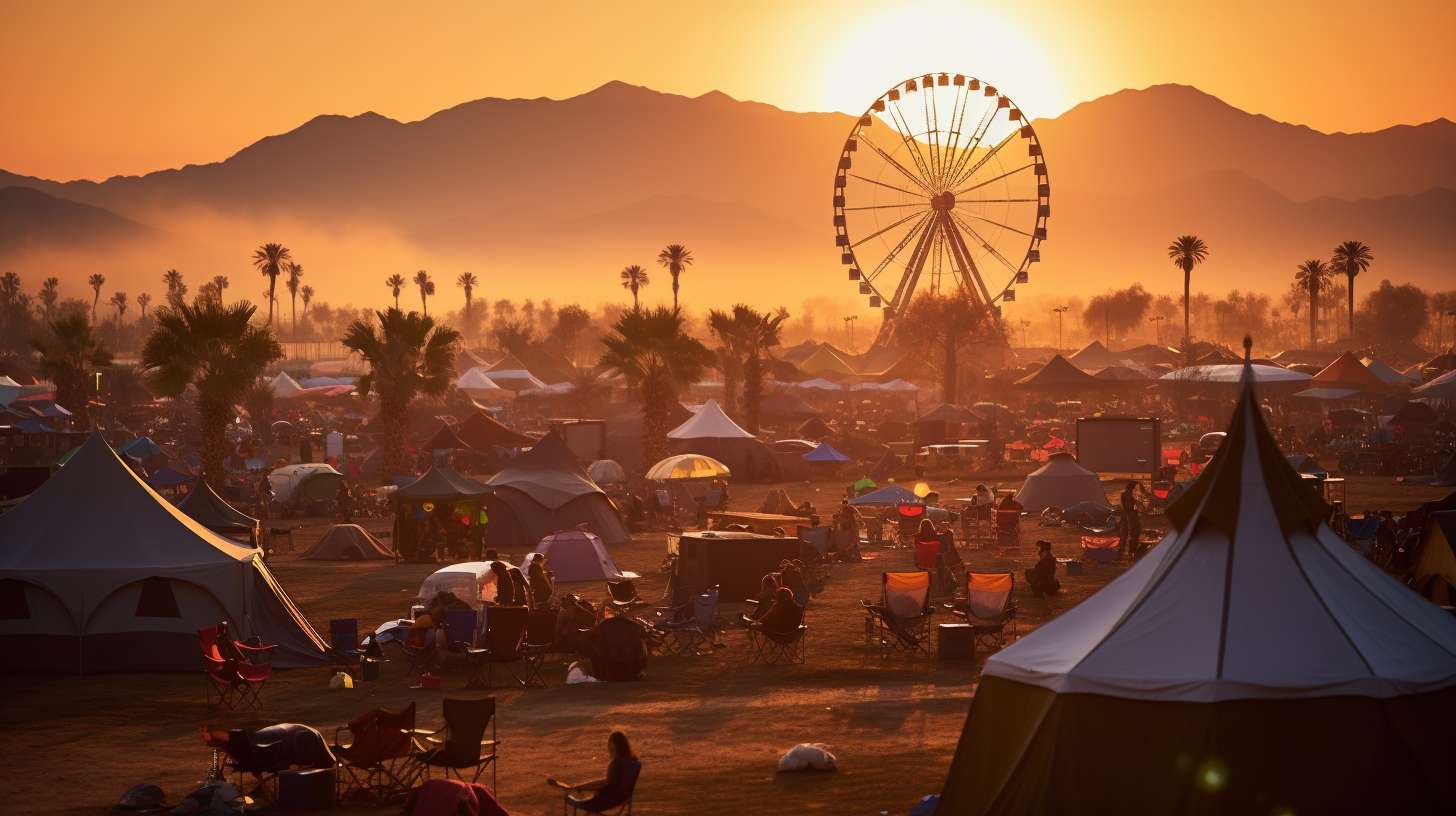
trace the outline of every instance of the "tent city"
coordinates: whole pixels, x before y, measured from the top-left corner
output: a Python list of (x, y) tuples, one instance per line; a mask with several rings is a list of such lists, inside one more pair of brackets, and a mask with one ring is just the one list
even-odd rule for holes
[(1456, 813), (1456, 283), (1449, 248), (1456, 218), (1456, 4), (1415, 0), (1369, 5), (1049, 0), (1035, 8), (949, 0), (707, 3), (249, 2), (11, 0), (0, 12), (0, 436), (0, 811), (18, 814), (723, 814), (1293, 816)]

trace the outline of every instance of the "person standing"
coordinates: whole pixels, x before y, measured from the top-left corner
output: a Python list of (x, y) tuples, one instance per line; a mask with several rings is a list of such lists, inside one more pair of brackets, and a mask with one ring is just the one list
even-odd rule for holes
[(1136, 493), (1140, 488), (1140, 482), (1131, 479), (1127, 484), (1120, 497), (1120, 533), (1121, 539), (1119, 549), (1120, 553), (1130, 558), (1134, 557), (1138, 546), (1141, 530), (1140, 518), (1138, 514)]

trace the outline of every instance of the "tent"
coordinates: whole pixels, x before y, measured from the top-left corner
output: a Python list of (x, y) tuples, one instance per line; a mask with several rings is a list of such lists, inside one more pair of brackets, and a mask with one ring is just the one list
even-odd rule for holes
[(628, 543), (629, 536), (613, 505), (599, 486), (585, 474), (558, 433), (548, 434), (532, 448), (511, 460), (487, 482), (490, 492), (483, 498), (490, 519), (486, 534), (487, 546), (502, 550), (520, 552), (550, 533), (584, 524), (610, 546)]
[(1260, 413), (1249, 373), (1223, 445), (1197, 482), (1168, 509), (1171, 532), (1127, 571), (1084, 601), (988, 658), (939, 805), (938, 814), (1085, 813), (1432, 813), (1446, 811), (1456, 795), (1456, 744), (1443, 724), (1456, 722), (1456, 619), (1403, 587), (1359, 555), (1321, 521), (1328, 509), (1285, 462)]
[(1092, 376), (1097, 380), (1107, 382), (1140, 382), (1153, 379), (1153, 375), (1147, 370), (1127, 364), (1120, 364), (1103, 367)]
[(459, 473), (447, 466), (437, 463), (416, 480), (399, 488), (393, 495), (396, 499), (420, 502), (445, 502), (482, 497), (489, 490), (485, 485)]
[(760, 405), (760, 415), (765, 418), (780, 419), (794, 419), (814, 417), (820, 413), (817, 409), (805, 402), (800, 396), (788, 391), (779, 391), (768, 395), (763, 398)]
[(822, 344), (804, 359), (797, 363), (798, 368), (805, 373), (813, 377), (833, 376), (838, 377), (851, 377), (857, 374), (855, 368), (835, 349), (827, 344)]
[(218, 494), (203, 480), (198, 478), (188, 493), (177, 504), (178, 509), (211, 531), (232, 538), (242, 538), (255, 546), (259, 538), (259, 520), (237, 510)]
[(1391, 390), (1389, 384), (1361, 362), (1353, 353), (1346, 351), (1319, 372), (1309, 382), (1310, 387), (1354, 389), (1366, 393), (1382, 394)]
[(812, 463), (828, 463), (837, 464), (850, 461), (850, 457), (837, 451), (829, 442), (824, 441), (812, 450), (802, 455), (803, 460)]
[(480, 451), (487, 451), (494, 447), (512, 448), (527, 447), (536, 443), (534, 439), (503, 424), (485, 412), (477, 412), (464, 419), (455, 430), (456, 436), (470, 447)]
[(173, 488), (193, 481), (197, 477), (188, 473), (164, 466), (148, 474), (146, 481), (153, 487), (159, 489)]
[(273, 577), (258, 550), (217, 535), (169, 503), (138, 479), (99, 435), (91, 435), (66, 465), (19, 505), (0, 518), (0, 643), (7, 671), (86, 673), (117, 671), (195, 671), (199, 664), (196, 630), (227, 620), (237, 638), (259, 637), (264, 643), (277, 644), (272, 663), (281, 668), (320, 664), (324, 657), (324, 644)]
[(442, 423), (440, 427), (421, 448), (426, 451), (449, 450), (465, 450), (471, 447), (461, 439), (453, 428), (448, 424)]
[(1106, 368), (1115, 365), (1119, 362), (1119, 357), (1108, 350), (1102, 342), (1094, 340), (1067, 358), (1068, 362), (1081, 369), (1085, 370)]
[(286, 372), (281, 372), (270, 381), (268, 386), (275, 399), (291, 399), (300, 396), (306, 390)]
[(798, 427), (797, 432), (800, 436), (812, 439), (822, 439), (831, 433), (831, 429), (827, 422), (817, 415), (806, 420)]
[(515, 391), (544, 388), (547, 384), (532, 374), (523, 363), (513, 354), (508, 353), (506, 356), (486, 370), (486, 376), (498, 386)]
[(496, 576), (490, 565), (496, 562), (483, 561), (459, 563), (442, 567), (430, 575), (423, 581), (416, 600), (427, 604), (438, 592), (447, 591), (478, 611), (484, 602), (493, 602), (496, 597)]
[(344, 476), (328, 464), (318, 463), (306, 463), (283, 466), (270, 472), (268, 478), (273, 489), (275, 500), (281, 503), (326, 499), (332, 498), (336, 495), (339, 483), (344, 482)]
[(604, 484), (624, 484), (627, 479), (625, 471), (619, 463), (610, 459), (602, 459), (591, 462), (587, 469), (587, 476), (599, 485)]
[(1451, 370), (1411, 390), (1412, 395), (1424, 399), (1456, 400), (1456, 370)]
[(127, 442), (117, 448), (117, 452), (145, 462), (163, 454), (162, 449), (150, 437), (140, 436)]
[(499, 392), (505, 390), (490, 377), (486, 367), (481, 366), (468, 369), (458, 377), (455, 384), (457, 389), (470, 392), (486, 392), (490, 391)]
[(1107, 498), (1096, 473), (1083, 467), (1069, 453), (1054, 453), (1049, 456), (1047, 463), (1029, 475), (1016, 495), (1016, 500), (1027, 513), (1039, 513), (1048, 507), (1066, 508), (1078, 503), (1088, 501), (1103, 506), (1107, 506)]
[(1375, 358), (1366, 357), (1359, 360), (1365, 367), (1387, 385), (1400, 386), (1419, 384), (1419, 379), (1405, 374), (1391, 366)]
[(1015, 381), (1014, 385), (1019, 388), (1030, 390), (1060, 392), (1070, 392), (1080, 388), (1091, 388), (1105, 385), (1060, 355), (1056, 355), (1045, 365), (1035, 372)]
[[(1161, 376), (1159, 381), (1219, 384), (1237, 386), (1241, 383), (1244, 367), (1240, 364), (1213, 364), (1209, 365), (1196, 365), (1178, 369)], [(1255, 382), (1262, 385), (1277, 384), (1290, 384), (1301, 385), (1307, 383), (1312, 379), (1310, 375), (1273, 365), (1252, 364), (1250, 368)]]
[(668, 433), (668, 448), (670, 453), (697, 453), (720, 461), (729, 467), (737, 479), (744, 481), (770, 481), (776, 476), (777, 466), (770, 449), (753, 435), (739, 426), (723, 412), (715, 400), (709, 399), (694, 415)]
[(357, 524), (337, 524), (329, 528), (317, 542), (299, 557), (308, 560), (339, 560), (346, 561), (369, 560), (394, 560), (394, 553), (377, 539)]
[(920, 504), (924, 502), (911, 491), (897, 484), (891, 484), (849, 500), (849, 504), (853, 506), (894, 506), (902, 504)]
[[(532, 550), (532, 554), (546, 555), (548, 567), (554, 574), (554, 581), (562, 583), (615, 580), (622, 578), (623, 574), (616, 566), (600, 538), (591, 532), (575, 529), (551, 533), (541, 539)], [(527, 555), (520, 565), (524, 571), (533, 555)]]
[(1412, 588), (1435, 604), (1446, 606), (1456, 606), (1456, 511), (1444, 511), (1431, 514), (1425, 525), (1411, 581)]

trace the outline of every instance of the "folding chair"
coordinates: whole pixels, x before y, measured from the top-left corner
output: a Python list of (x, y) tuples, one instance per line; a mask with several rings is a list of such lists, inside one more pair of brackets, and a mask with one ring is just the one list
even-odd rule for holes
[(955, 610), (956, 614), (964, 618), (972, 627), (978, 646), (1002, 648), (1006, 645), (1006, 630), (1009, 625), (1013, 638), (1016, 634), (1017, 607), (1014, 598), (1014, 573), (982, 573), (968, 572), (966, 582), (966, 597), (964, 603)]
[[(219, 705), (230, 710), (242, 707), (252, 708), (260, 706), (262, 690), (272, 672), (272, 666), (265, 664), (258, 664), (225, 656), (222, 651), (219, 626), (213, 626), (198, 630), (199, 644), (206, 686), (206, 701), (209, 706)], [(239, 648), (244, 656), (261, 650), (257, 647), (249, 647), (233, 641), (232, 646)]]
[[(427, 746), (411, 755), (416, 780), (421, 775), (428, 781), (434, 768), (440, 768), (445, 778), (450, 778), (452, 771), (455, 778), (465, 782), (463, 771), (474, 768), (474, 773), (469, 782), (476, 783), (487, 764), (492, 768), (492, 790), (497, 789), (495, 761), (498, 757), (499, 742), (496, 738), (496, 699), (491, 697), (480, 699), (463, 699), (445, 698), (442, 702), (444, 728), (435, 731), (415, 729), (414, 735), (424, 737)], [(492, 734), (488, 740), (484, 736), (487, 726)]]
[(715, 586), (707, 591), (694, 597), (692, 618), (680, 622), (661, 620), (651, 627), (665, 636), (659, 645), (669, 654), (685, 655), (696, 654), (703, 645), (713, 643), (719, 629), (717, 610), (720, 590)]
[(633, 581), (629, 579), (622, 579), (607, 582), (607, 588), (609, 597), (607, 602), (610, 607), (622, 614), (630, 613), (635, 608), (648, 605), (639, 595)]
[(478, 613), (473, 609), (450, 609), (445, 612), (444, 626), (447, 648), (455, 652), (463, 652), (475, 645), (478, 628)]
[(806, 639), (808, 628), (801, 617), (798, 627), (787, 630), (770, 630), (758, 624), (750, 624), (746, 630), (750, 652), (749, 663), (761, 663), (766, 665), (803, 664), (806, 659)]
[(995, 512), (995, 524), (998, 547), (1004, 550), (1019, 548), (1020, 544), (1020, 510), (998, 508)]
[(931, 656), (934, 648), (932, 635), (930, 597), (931, 575), (928, 571), (882, 573), (882, 594), (879, 602), (862, 601), (866, 614), (865, 624), (866, 646), (886, 654), (901, 652), (911, 655), (920, 654)]
[[(415, 739), (416, 704), (412, 702), (399, 711), (378, 708), (361, 715), (336, 731), (331, 749), (338, 761), (336, 798), (341, 804), (349, 799), (381, 804), (408, 796), (417, 771), (410, 759), (421, 748)], [(342, 735), (349, 733), (349, 742), (345, 742)]]
[(359, 646), (358, 623), (357, 619), (331, 619), (329, 625), (330, 647), (329, 654), (335, 665), (340, 666), (345, 666), (357, 664), (361, 657), (362, 653)]
[(610, 814), (610, 816), (631, 816), (636, 784), (640, 776), (641, 767), (640, 763), (628, 765), (628, 778), (624, 780), (627, 791), (626, 799), (619, 804), (610, 805), (604, 808), (594, 808), (589, 810), (581, 806), (585, 803), (573, 799), (570, 794), (564, 795), (563, 816), (572, 816), (582, 813)]
[[(493, 666), (503, 665), (520, 685), (527, 686), (533, 679), (545, 685), (539, 673), (540, 661), (525, 649), (530, 613), (526, 606), (493, 606), (489, 611), (484, 639), (485, 648), (470, 648), (465, 651), (475, 668), (467, 687), (476, 688), (493, 688)], [(516, 670), (515, 664), (525, 664), (525, 675)]]

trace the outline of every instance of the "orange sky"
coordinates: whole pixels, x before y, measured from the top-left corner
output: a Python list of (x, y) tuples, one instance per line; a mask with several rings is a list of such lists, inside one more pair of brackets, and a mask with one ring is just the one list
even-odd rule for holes
[(219, 160), (260, 137), (290, 129), (316, 114), (375, 111), (406, 121), (482, 96), (570, 96), (614, 79), (692, 95), (715, 89), (797, 110), (858, 110), (891, 83), (926, 70), (964, 71), (994, 82), (1034, 116), (1056, 115), (1074, 103), (1126, 87), (1172, 82), (1193, 84), (1239, 107), (1325, 130), (1365, 130), (1456, 115), (1456, 4), (1449, 1), (1228, 3), (1045, 0), (1032, 6), (927, 0), (920, 2), (804, 2), (430, 3), (334, 2), (214, 4), (165, 0), (66, 2), (10, 0), (0, 5), (0, 168), (53, 179), (95, 178)]

